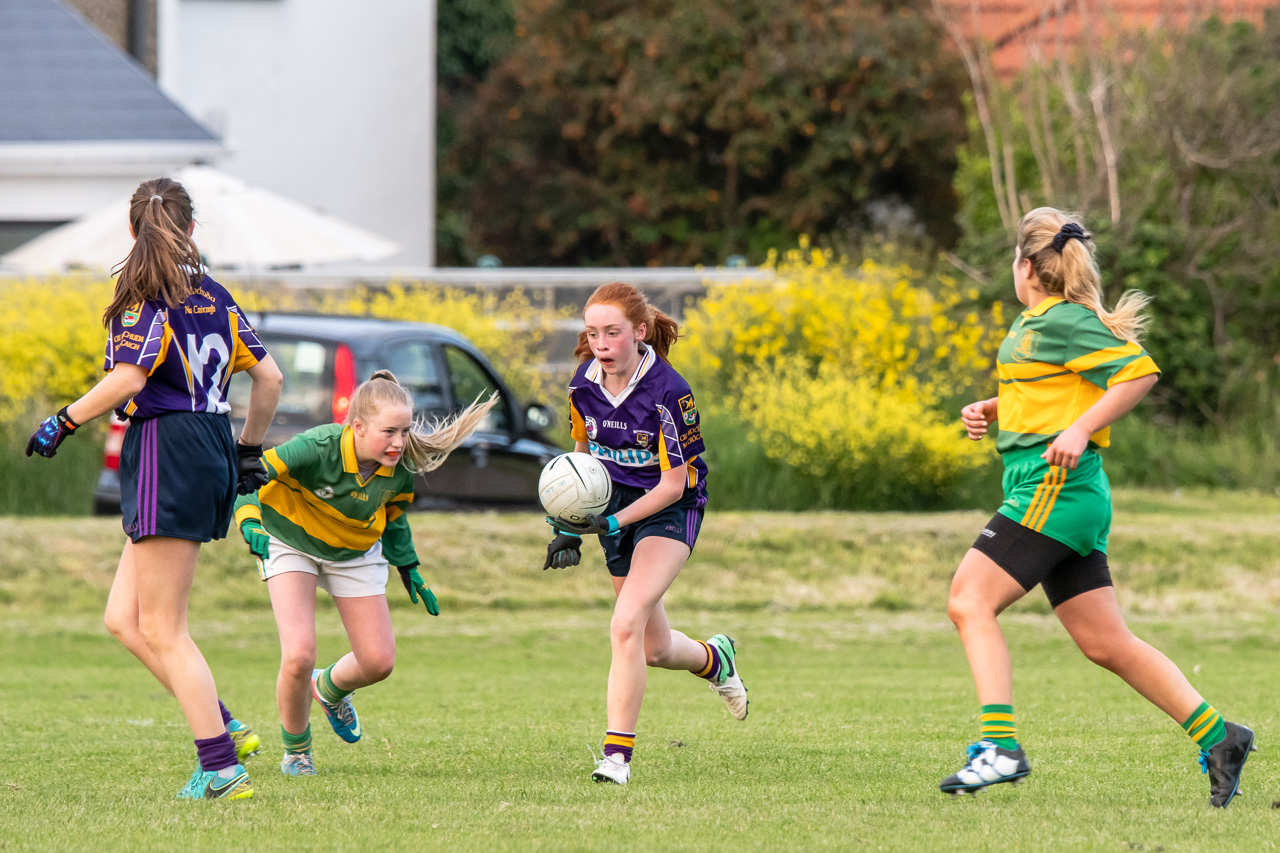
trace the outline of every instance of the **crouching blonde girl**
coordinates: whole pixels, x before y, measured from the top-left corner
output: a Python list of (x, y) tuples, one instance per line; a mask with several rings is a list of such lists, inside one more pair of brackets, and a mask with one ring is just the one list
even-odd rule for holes
[[(413, 421), (412, 398), (389, 371), (378, 371), (353, 394), (348, 423), (315, 426), (263, 455), (269, 482), (256, 494), (237, 500), (235, 520), (267, 583), (281, 641), (282, 660), (276, 689), (285, 751), (280, 770), (287, 776), (315, 775), (309, 716), (312, 695), (320, 703), (336, 735), (348, 744), (361, 740), (362, 730), (351, 698), (355, 690), (386, 680), (395, 664), (395, 643), (386, 597), (389, 564), (396, 566), (413, 603), (421, 601), (432, 616), (439, 614), (436, 598), (421, 578), (406, 512), (412, 504), (414, 474), (433, 470), (480, 425), (498, 397), (475, 403), (428, 433)], [(319, 586), (333, 597), (352, 650), (327, 668), (316, 669), (315, 598)]]

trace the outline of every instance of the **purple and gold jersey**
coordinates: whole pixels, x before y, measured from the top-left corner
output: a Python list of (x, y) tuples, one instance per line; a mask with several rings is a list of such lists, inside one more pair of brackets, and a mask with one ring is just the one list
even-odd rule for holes
[(627, 388), (616, 398), (603, 388), (604, 373), (596, 359), (579, 366), (569, 388), (572, 439), (588, 444), (591, 454), (603, 462), (614, 483), (647, 490), (659, 484), (663, 472), (679, 466), (687, 469), (686, 493), (695, 490), (699, 507), (706, 504), (706, 465), (699, 457), (704, 451), (697, 408), (688, 383), (648, 346), (642, 351), (640, 363)]
[(144, 419), (171, 412), (205, 412), (225, 414), (231, 410), (225, 396), (232, 374), (252, 368), (268, 353), (228, 292), (209, 277), (204, 275), (184, 303), (172, 308), (159, 299), (135, 304), (112, 321), (103, 370), (110, 371), (119, 363), (137, 364), (147, 370), (149, 379), (143, 389), (116, 412), (122, 417)]

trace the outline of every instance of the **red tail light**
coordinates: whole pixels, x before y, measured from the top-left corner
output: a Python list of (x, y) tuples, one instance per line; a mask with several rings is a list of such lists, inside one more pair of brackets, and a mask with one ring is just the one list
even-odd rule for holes
[(128, 426), (128, 421), (123, 421), (113, 415), (109, 427), (104, 449), (104, 467), (109, 470), (118, 471), (120, 466), (120, 458), (124, 435)]
[(352, 354), (348, 347), (341, 344), (337, 347), (334, 370), (334, 389), (332, 401), (333, 423), (341, 423), (345, 422), (350, 406), (352, 396), (356, 388), (355, 366)]

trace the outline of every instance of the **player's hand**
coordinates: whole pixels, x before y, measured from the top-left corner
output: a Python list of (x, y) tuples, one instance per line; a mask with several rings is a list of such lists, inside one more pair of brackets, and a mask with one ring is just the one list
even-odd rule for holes
[(56, 414), (45, 419), (30, 438), (26, 446), (25, 454), (28, 458), (34, 453), (47, 458), (51, 458), (56, 455), (57, 448), (65, 438), (73, 434), (80, 426), (73, 422), (67, 414), (68, 407), (64, 406)]
[(993, 413), (989, 411), (991, 401), (985, 400), (969, 404), (961, 410), (961, 420), (966, 429), (969, 439), (976, 441), (985, 437)]
[(433, 616), (439, 616), (439, 609), (436, 597), (430, 588), (426, 586), (417, 569), (419, 563), (415, 562), (405, 566), (397, 567), (402, 581), (414, 605), (418, 603), (420, 597), (428, 613)]
[(575, 534), (557, 533), (556, 537), (547, 545), (547, 556), (543, 568), (544, 572), (548, 568), (561, 569), (578, 565), (581, 558), (581, 537)]
[(1091, 437), (1089, 433), (1074, 424), (1061, 432), (1041, 456), (1049, 465), (1075, 469), (1080, 458), (1087, 448)]
[(247, 519), (240, 526), (240, 531), (252, 555), (261, 560), (266, 561), (269, 556), (269, 535), (261, 523), (255, 519)]
[(261, 444), (255, 445), (249, 445), (237, 442), (236, 446), (238, 471), (237, 494), (245, 495), (255, 492), (270, 481), (265, 466), (261, 460), (263, 449)]
[(579, 525), (568, 522), (561, 519), (546, 518), (547, 521), (557, 533), (581, 536), (593, 534), (598, 535), (612, 535), (618, 532), (619, 526), (615, 516), (589, 515), (585, 524)]

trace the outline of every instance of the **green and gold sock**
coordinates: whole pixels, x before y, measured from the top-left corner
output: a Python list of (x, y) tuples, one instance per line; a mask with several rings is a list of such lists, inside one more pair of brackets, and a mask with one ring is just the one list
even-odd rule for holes
[(1001, 748), (1012, 750), (1017, 748), (1016, 728), (1012, 705), (990, 704), (981, 706), (981, 728), (980, 739), (991, 741)]
[(288, 732), (282, 724), (281, 729), (282, 740), (287, 753), (295, 753), (310, 752), (312, 747), (312, 740), (310, 727), (309, 723), (303, 733), (296, 735)]
[(331, 676), (335, 663), (323, 671), (317, 682), (318, 691), (323, 699), (330, 704), (335, 704), (354, 691), (338, 688), (334, 683)]
[(1218, 712), (1206, 702), (1202, 702), (1181, 726), (1203, 751), (1207, 752), (1223, 740), (1226, 733), (1224, 720)]

